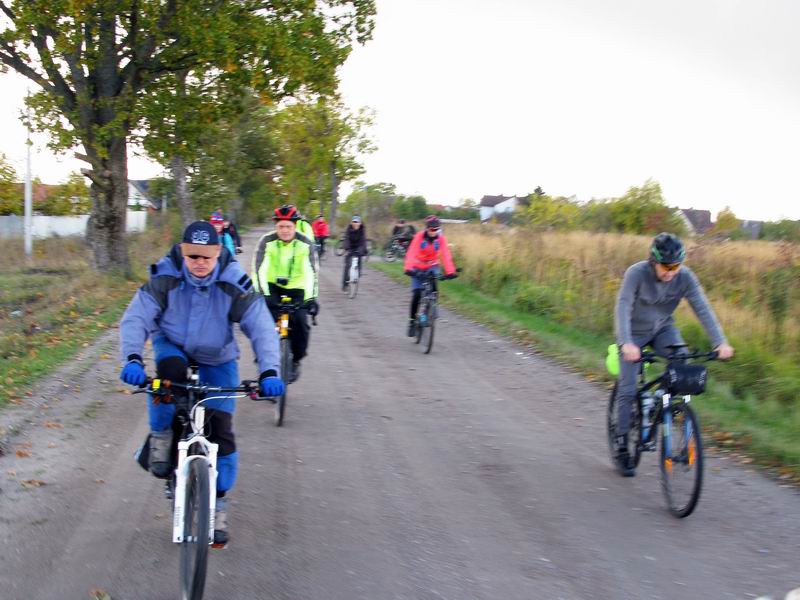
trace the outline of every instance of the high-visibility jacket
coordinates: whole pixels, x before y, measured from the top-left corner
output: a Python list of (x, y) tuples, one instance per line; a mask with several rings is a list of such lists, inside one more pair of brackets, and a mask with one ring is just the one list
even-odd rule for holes
[[(259, 240), (254, 254), (252, 266), (252, 278), (256, 291), (268, 296), (275, 292), (275, 287), (302, 292), (303, 302), (317, 297), (318, 283), (318, 275), (313, 240), (301, 233), (298, 229), (293, 240), (286, 242), (279, 239), (276, 232), (269, 232)], [(277, 278), (285, 278), (289, 281), (281, 287), (277, 282)]]

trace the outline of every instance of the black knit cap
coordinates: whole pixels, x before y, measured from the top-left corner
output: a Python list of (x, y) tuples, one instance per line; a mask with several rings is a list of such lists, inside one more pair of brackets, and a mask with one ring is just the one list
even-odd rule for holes
[(198, 245), (219, 245), (219, 239), (216, 231), (213, 225), (205, 221), (196, 221), (188, 226), (185, 230), (183, 236), (183, 243)]

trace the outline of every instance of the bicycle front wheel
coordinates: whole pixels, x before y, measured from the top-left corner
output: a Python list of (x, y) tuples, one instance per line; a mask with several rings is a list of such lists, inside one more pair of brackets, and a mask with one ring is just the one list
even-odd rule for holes
[(181, 582), (182, 600), (202, 600), (206, 576), (209, 541), (210, 510), (209, 501), (209, 464), (205, 459), (197, 458), (190, 462), (185, 492), (185, 508), (183, 522), (183, 540), (180, 546)]
[(688, 517), (695, 508), (701, 492), (703, 475), (703, 462), (702, 441), (698, 421), (691, 407), (685, 403), (678, 403), (670, 406), (669, 413), (664, 416), (662, 423), (661, 450), (661, 462), (662, 486), (670, 513), (679, 518)]
[(433, 346), (436, 318), (436, 306), (434, 302), (431, 302), (427, 304), (425, 312), (426, 318), (422, 333), (422, 345), (424, 354), (429, 354), (431, 351)]
[(292, 355), (289, 338), (285, 337), (280, 339), (281, 375), (285, 381), (284, 391), (275, 403), (275, 409), (274, 422), (276, 426), (280, 427), (283, 423), (288, 393), (288, 387), (292, 373)]
[(357, 277), (355, 280), (351, 280), (348, 284), (348, 297), (353, 300), (356, 296), (358, 291), (358, 287), (359, 283)]

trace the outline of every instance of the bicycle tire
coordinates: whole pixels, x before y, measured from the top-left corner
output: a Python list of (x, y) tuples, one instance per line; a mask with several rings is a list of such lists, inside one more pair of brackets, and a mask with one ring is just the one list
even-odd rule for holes
[(415, 343), (420, 344), (422, 339), (423, 331), (423, 327), (421, 323), (420, 316), (422, 314), (427, 310), (427, 300), (423, 299), (417, 312), (415, 320)]
[(280, 339), (281, 374), (285, 383), (283, 392), (278, 398), (275, 404), (274, 424), (279, 427), (283, 424), (288, 396), (288, 387), (290, 380), (290, 376), (292, 369), (292, 356), (289, 338), (285, 337)]
[(207, 460), (198, 458), (190, 462), (186, 485), (185, 506), (183, 528), (183, 540), (180, 546), (180, 560), (182, 600), (202, 600), (206, 578), (209, 541), (210, 510), (209, 501), (209, 465)]
[(348, 296), (350, 299), (354, 299), (356, 297), (358, 290), (359, 283), (357, 279), (355, 282), (351, 281), (348, 285)]
[[(667, 457), (667, 424), (662, 420), (662, 428), (660, 462), (663, 489), (669, 512), (677, 518), (684, 518), (692, 514), (699, 500), (702, 488), (703, 474), (703, 457), (702, 438), (697, 417), (689, 404), (683, 403), (677, 403), (670, 406), (669, 410), (672, 417), (671, 430), (671, 454)], [(679, 500), (675, 484), (678, 474), (682, 469), (684, 473), (692, 471), (690, 476), (691, 488), (684, 501)], [(687, 424), (690, 429), (689, 435), (685, 439), (681, 438), (681, 444), (675, 444), (678, 439), (674, 435), (676, 422), (682, 432), (686, 430)], [(675, 448), (679, 446), (680, 450), (676, 456)]]
[(429, 354), (431, 351), (433, 346), (436, 317), (436, 307), (435, 302), (431, 302), (426, 306), (427, 324), (424, 328), (423, 335), (425, 341), (423, 345), (424, 349), (424, 354)]
[[(618, 415), (617, 398), (617, 389), (618, 383), (615, 382), (614, 386), (610, 395), (607, 412), (607, 436), (611, 461), (617, 471), (621, 473), (623, 470), (617, 461), (616, 436)], [(631, 445), (629, 441), (629, 456), (632, 460), (633, 469), (637, 467), (641, 459), (642, 448), (641, 443), (641, 401), (639, 397), (632, 403), (631, 426), (629, 432), (629, 440), (636, 440), (633, 446), (633, 452), (630, 454)]]

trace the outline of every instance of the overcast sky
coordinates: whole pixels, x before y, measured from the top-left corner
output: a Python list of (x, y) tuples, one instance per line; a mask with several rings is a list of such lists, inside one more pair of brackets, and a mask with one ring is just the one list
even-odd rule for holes
[(789, 0), (379, 0), (375, 39), (355, 51), (342, 73), (343, 92), (349, 104), (371, 106), (378, 112), (374, 134), (380, 151), (366, 159), (368, 182), (393, 181), (403, 193), (421, 193), (431, 202), (457, 203), (462, 198), (480, 199), (484, 194), (527, 194), (539, 185), (550, 194), (588, 198), (616, 196), (652, 177), (661, 183), (669, 205), (717, 210), (729, 204), (739, 217), (753, 219), (800, 218), (800, 188), (797, 171), (800, 136), (800, 37), (796, 32), (800, 17), (800, 2)]
[[(540, 184), (547, 193), (587, 199), (622, 195), (628, 187), (653, 178), (661, 183), (669, 205), (717, 210), (729, 204), (740, 218), (775, 219), (784, 216), (800, 220), (800, 186), (797, 171), (800, 137), (800, 40), (800, 2), (791, 0), (431, 0), (379, 0), (375, 39), (355, 51), (341, 73), (343, 95), (351, 107), (370, 106), (378, 113), (373, 133), (380, 150), (365, 159), (367, 182), (394, 182), (402, 193), (422, 193), (430, 202), (454, 204), (465, 198), (479, 199), (485, 194), (527, 194)], [(25, 83), (19, 76), (4, 74), (1, 148), (21, 172), (24, 165), (24, 132), (18, 120)], [(46, 182), (59, 182), (82, 163), (52, 158), (37, 139), (34, 172)], [(158, 166), (133, 158), (129, 168), (131, 178), (148, 178), (159, 174)]]

